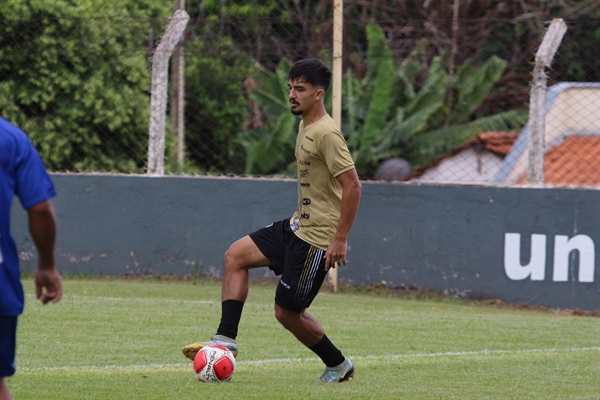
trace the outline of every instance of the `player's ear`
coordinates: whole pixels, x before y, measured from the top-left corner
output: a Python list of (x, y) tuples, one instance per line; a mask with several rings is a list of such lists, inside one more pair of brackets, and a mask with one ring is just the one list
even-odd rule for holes
[(324, 96), (325, 91), (324, 90), (323, 88), (317, 88), (317, 90), (315, 92), (315, 100), (320, 101)]

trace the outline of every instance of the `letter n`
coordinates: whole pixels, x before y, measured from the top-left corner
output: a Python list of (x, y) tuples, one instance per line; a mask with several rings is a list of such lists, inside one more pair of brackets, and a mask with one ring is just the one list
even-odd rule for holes
[(576, 249), (579, 253), (579, 269), (578, 278), (580, 282), (594, 282), (595, 249), (593, 240), (589, 237), (585, 235), (577, 235), (570, 239), (566, 236), (560, 235), (555, 235), (554, 252), (553, 281), (568, 281), (569, 257), (570, 253)]
[(505, 271), (508, 277), (513, 280), (523, 280), (530, 276), (532, 281), (537, 281), (544, 280), (545, 276), (546, 250), (546, 236), (538, 234), (531, 234), (531, 254), (529, 263), (523, 267), (521, 264), (521, 235), (517, 233), (505, 233), (504, 264)]

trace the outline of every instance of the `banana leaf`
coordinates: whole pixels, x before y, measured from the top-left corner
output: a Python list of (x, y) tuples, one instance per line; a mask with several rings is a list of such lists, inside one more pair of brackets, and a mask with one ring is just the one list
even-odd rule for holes
[(468, 118), (483, 102), (489, 94), (495, 84), (501, 77), (506, 67), (507, 62), (495, 56), (493, 56), (477, 69), (468, 62), (459, 67), (455, 79), (453, 86), (457, 91), (458, 97), (454, 114), (451, 119), (452, 122), (457, 123), (465, 122)]
[(367, 62), (369, 66), (369, 72), (366, 78), (367, 82), (371, 85), (370, 100), (368, 108), (368, 113), (362, 131), (360, 142), (361, 147), (368, 145), (371, 141), (379, 135), (379, 131), (384, 127), (388, 117), (388, 111), (392, 102), (393, 93), (392, 89), (395, 85), (398, 78), (394, 64), (393, 55), (387, 43), (383, 30), (377, 24), (369, 24), (367, 27), (367, 37), (369, 44), (367, 55)]

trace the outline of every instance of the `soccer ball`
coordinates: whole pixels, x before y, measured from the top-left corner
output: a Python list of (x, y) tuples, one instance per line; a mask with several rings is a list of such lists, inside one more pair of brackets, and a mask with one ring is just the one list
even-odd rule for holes
[(225, 382), (231, 380), (234, 374), (236, 366), (236, 362), (233, 353), (224, 346), (214, 344), (203, 347), (196, 355), (193, 361), (194, 370), (198, 379), (203, 382)]

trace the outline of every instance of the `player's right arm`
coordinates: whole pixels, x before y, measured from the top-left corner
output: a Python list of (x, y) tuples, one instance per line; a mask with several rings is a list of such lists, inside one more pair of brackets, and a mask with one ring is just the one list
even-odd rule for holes
[(325, 256), (326, 260), (325, 269), (328, 270), (336, 264), (346, 265), (347, 239), (357, 214), (362, 190), (362, 185), (354, 168), (353, 168), (337, 176), (336, 178), (343, 188), (340, 218), (334, 238), (328, 247)]
[(62, 291), (61, 278), (55, 267), (54, 252), (54, 246), (56, 235), (56, 221), (54, 211), (50, 201), (46, 200), (27, 209), (29, 230), (37, 250), (38, 254), (38, 265), (35, 276), (36, 296), (44, 305), (51, 301), (54, 303), (58, 302), (62, 296)]

